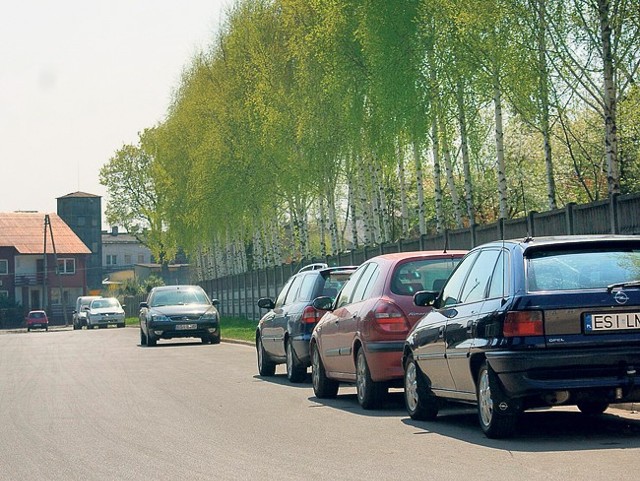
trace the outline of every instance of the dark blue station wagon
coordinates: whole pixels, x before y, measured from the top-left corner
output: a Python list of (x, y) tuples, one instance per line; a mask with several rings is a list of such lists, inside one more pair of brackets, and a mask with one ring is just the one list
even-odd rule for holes
[(637, 374), (640, 364), (640, 236), (567, 236), (494, 242), (473, 249), (460, 263), (440, 292), (422, 292), (415, 295), (416, 305), (431, 304), (434, 309), (420, 320), (406, 340), (403, 354), (405, 403), (410, 416), (415, 419), (434, 420), (443, 400), (477, 403), (480, 426), (488, 437), (504, 437), (514, 434), (518, 414), (534, 406), (575, 405), (585, 414), (601, 414), (611, 403), (640, 401), (640, 378)]

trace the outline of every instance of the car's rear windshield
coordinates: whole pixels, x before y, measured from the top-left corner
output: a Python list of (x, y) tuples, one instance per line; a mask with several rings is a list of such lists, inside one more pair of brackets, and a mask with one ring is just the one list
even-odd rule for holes
[(575, 290), (606, 288), (611, 284), (631, 282), (640, 280), (640, 249), (603, 248), (605, 249), (595, 249), (547, 250), (534, 253), (527, 258), (527, 272), (528, 290), (532, 292), (539, 291)]
[(158, 307), (166, 305), (176, 305), (199, 304), (208, 304), (209, 302), (205, 292), (199, 289), (179, 289), (175, 290), (165, 290), (154, 293), (150, 301), (150, 306), (154, 307)]
[(30, 312), (30, 317), (33, 318), (44, 318), (45, 316), (43, 312), (32, 312), (31, 314)]
[(460, 262), (460, 258), (447, 258), (445, 259), (428, 259), (416, 260), (404, 263), (395, 270), (391, 283), (391, 290), (394, 294), (405, 295), (412, 295), (421, 290), (439, 291), (455, 267)]

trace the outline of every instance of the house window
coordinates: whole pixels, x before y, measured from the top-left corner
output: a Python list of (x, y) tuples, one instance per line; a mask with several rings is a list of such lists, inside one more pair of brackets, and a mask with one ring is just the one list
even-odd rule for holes
[(9, 297), (9, 291), (5, 290), (0, 290), (0, 299), (8, 299)]
[(144, 254), (139, 254), (137, 260), (137, 262), (142, 264), (143, 263), (145, 262)]
[(6, 260), (0, 260), (0, 275), (7, 275), (8, 273), (8, 261)]
[(58, 274), (75, 274), (76, 270), (75, 265), (75, 259), (71, 258), (64, 259), (58, 259)]
[(117, 255), (107, 255), (106, 258), (106, 265), (110, 266), (115, 265), (117, 265)]
[(133, 262), (132, 261), (131, 255), (125, 255), (124, 258), (124, 263), (125, 265), (129, 265)]

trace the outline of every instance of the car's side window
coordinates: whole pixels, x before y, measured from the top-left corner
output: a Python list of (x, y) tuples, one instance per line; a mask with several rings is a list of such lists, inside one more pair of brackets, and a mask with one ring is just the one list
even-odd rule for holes
[(275, 306), (277, 308), (282, 306), (283, 305), (288, 292), (294, 279), (293, 278), (288, 281), (287, 282), (281, 291), (276, 301)]
[(304, 276), (295, 276), (292, 284), (288, 292), (283, 305), (288, 305), (292, 304), (296, 300), (300, 286), (301, 286)]
[(460, 302), (465, 303), (477, 302), (486, 298), (487, 287), (498, 257), (501, 252), (496, 249), (488, 249), (480, 252), (468, 276), (463, 288), (460, 298)]
[(508, 283), (509, 261), (509, 257), (506, 251), (501, 251), (493, 271), (491, 278), (488, 298), (495, 298), (504, 297), (507, 292), (509, 287)]
[(465, 280), (471, 268), (477, 257), (478, 253), (477, 251), (466, 256), (451, 275), (449, 279), (442, 290), (440, 307), (444, 307), (457, 304), (460, 302), (460, 293)]
[(296, 301), (307, 301), (311, 300), (313, 294), (314, 288), (317, 282), (318, 276), (312, 273), (303, 276), (302, 284), (299, 291), (297, 296)]
[(363, 273), (355, 289), (351, 302), (358, 302), (366, 298), (369, 292), (372, 288), (378, 275), (379, 271), (379, 266), (372, 262)]
[(336, 308), (340, 308), (349, 303), (356, 285), (357, 285), (358, 281), (369, 266), (370, 262), (359, 267), (345, 284), (342, 289), (340, 293), (336, 304)]

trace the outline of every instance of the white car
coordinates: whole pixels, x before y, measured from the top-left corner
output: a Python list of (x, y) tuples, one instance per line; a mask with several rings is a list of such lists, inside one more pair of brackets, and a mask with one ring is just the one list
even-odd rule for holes
[(86, 314), (86, 324), (88, 329), (92, 329), (95, 327), (107, 327), (114, 324), (118, 327), (125, 327), (125, 313), (123, 307), (115, 297), (96, 299), (92, 300), (88, 307), (84, 307)]

